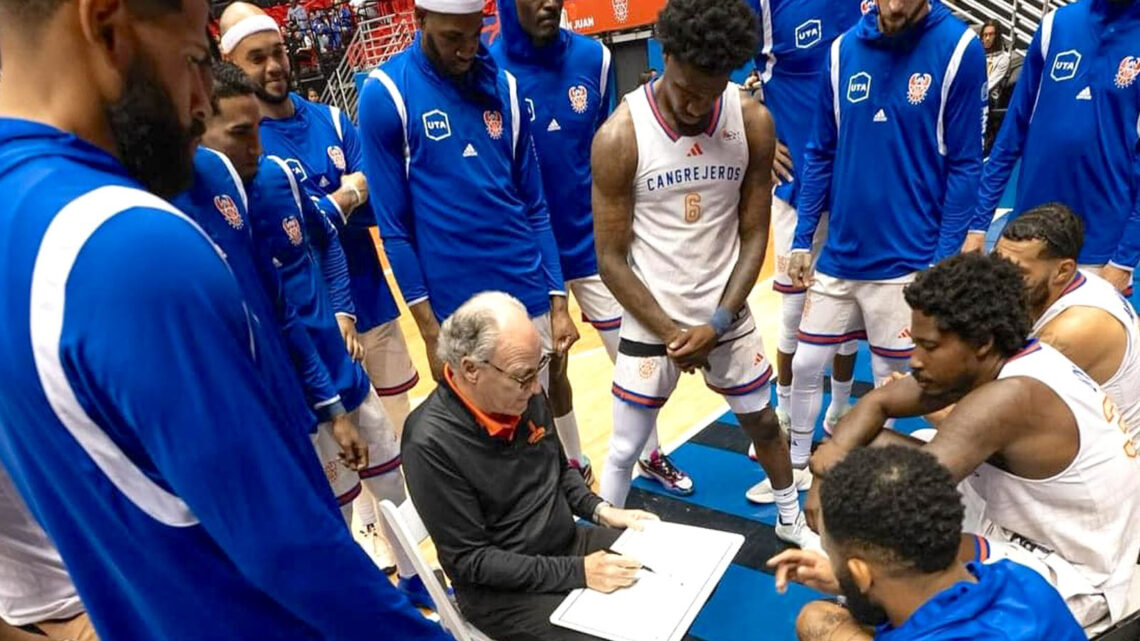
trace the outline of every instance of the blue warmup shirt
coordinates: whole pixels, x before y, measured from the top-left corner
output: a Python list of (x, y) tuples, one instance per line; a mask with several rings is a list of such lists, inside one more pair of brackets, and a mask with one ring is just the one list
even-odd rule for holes
[(1078, 262), (1097, 265), (1108, 262), (1131, 271), (1140, 261), (1140, 3), (1114, 3), (1107, 0), (1082, 0), (1045, 15), (1026, 53), (1023, 70), (983, 174), (977, 206), (970, 230), (986, 231), (1015, 164), (1021, 161), (1014, 211), (1015, 215), (1041, 204), (1058, 201), (1067, 205), (1084, 221), (1085, 240)]
[(267, 383), (261, 354), (273, 345), (250, 319), (240, 288), (217, 249), (188, 217), (141, 187), (110, 154), (56, 128), (21, 120), (0, 119), (0, 253), (0, 381), (0, 460), (35, 517), (56, 543), (101, 638), (119, 641), (215, 641), (219, 639), (358, 640), (362, 630), (381, 630), (395, 639), (450, 639), (410, 607), (354, 542), (344, 524), (308, 436), (298, 429), (281, 429), (291, 420)]
[(351, 291), (355, 306), (356, 330), (363, 332), (398, 318), (399, 312), (382, 268), (371, 229), (376, 223), (371, 201), (387, 197), (382, 191), (370, 190), (370, 200), (352, 212), (347, 221), (329, 195), (340, 188), (342, 175), (365, 170), (358, 131), (345, 114), (335, 107), (312, 103), (294, 94), (290, 96), (295, 111), (292, 117), (281, 119), (263, 118), (259, 127), (264, 153), (285, 159), (306, 192), (319, 198), (318, 207), (335, 223), (348, 265)]
[[(861, 0), (748, 0), (759, 19), (761, 50), (754, 62), (762, 84), (764, 103), (773, 116), (778, 139), (786, 145), (792, 160), (795, 173), (802, 167), (804, 150), (811, 132), (819, 98), (821, 75), (830, 46), (834, 39), (857, 23), (861, 14)], [(799, 181), (794, 179), (776, 187), (774, 195), (795, 207)]]
[(610, 76), (611, 55), (604, 44), (562, 28), (552, 44), (536, 48), (518, 23), (514, 0), (499, 0), (500, 37), (490, 49), (499, 66), (514, 75), (529, 118), (554, 236), (559, 248), (563, 277), (568, 281), (595, 275), (598, 271), (594, 242), (592, 204), (591, 146), (594, 134), (609, 116), (612, 91)]
[(284, 160), (273, 156), (262, 156), (256, 176), (248, 186), (250, 205), (249, 211), (257, 241), (263, 244), (281, 276), (286, 301), (294, 307), (329, 372), (346, 410), (353, 411), (363, 403), (372, 387), (361, 365), (355, 362), (348, 353), (336, 319), (336, 314), (351, 314), (353, 310), (344, 255), (332, 223), (305, 194)]
[[(263, 327), (267, 342), (272, 343), (271, 348), (262, 348), (261, 360), (268, 384), (275, 388), (274, 394), (289, 410), (305, 433), (315, 432), (318, 420), (325, 421), (345, 411), (327, 369), (291, 305), (285, 300), (279, 276), (266, 251), (258, 251), (249, 220), (247, 198), (240, 178), (227, 158), (218, 152), (199, 146), (194, 159), (195, 174), (193, 187), (171, 200), (173, 204), (195, 221), (221, 250), (250, 308), (251, 322)], [(302, 389), (298, 372), (305, 382)]]
[(833, 43), (825, 64), (812, 135), (806, 147), (799, 188), (794, 250), (808, 251), (822, 212), (830, 211), (828, 235), (817, 264), (818, 271), (837, 278), (869, 281), (894, 279), (925, 268), (959, 251), (973, 210), (982, 163), (982, 133), (987, 101), (985, 55), (980, 42), (969, 28), (936, 1), (926, 17), (903, 33), (888, 38), (877, 29), (878, 7), (872, 7), (859, 23)]
[(1007, 560), (987, 565), (969, 562), (966, 569), (977, 579), (976, 583), (960, 582), (940, 592), (916, 610), (902, 626), (895, 628), (889, 624), (880, 625), (875, 632), (875, 641), (1085, 641), (1087, 637), (1054, 587), (1033, 570)]
[(440, 75), (422, 51), (419, 34), (410, 47), (373, 72), (362, 90), (359, 106), (360, 128), (370, 188), (379, 195), (373, 202), (386, 251), (406, 303), (410, 306), (428, 299), (437, 318), (443, 320), (474, 294), (488, 290), (502, 290), (518, 298), (534, 317), (550, 311), (550, 295), (565, 293), (558, 249), (552, 230), (525, 106), (513, 75), (500, 69), (482, 45), (472, 70), (459, 82)]

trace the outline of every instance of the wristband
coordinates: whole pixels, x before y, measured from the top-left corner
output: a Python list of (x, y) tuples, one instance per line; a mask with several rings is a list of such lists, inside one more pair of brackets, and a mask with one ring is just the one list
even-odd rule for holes
[(349, 188), (354, 195), (355, 201), (354, 207), (358, 207), (362, 205), (364, 201), (363, 195), (358, 188), (351, 184), (347, 184), (346, 187)]
[(710, 319), (709, 324), (714, 330), (718, 338), (724, 335), (733, 324), (733, 315), (724, 308), (718, 306)]

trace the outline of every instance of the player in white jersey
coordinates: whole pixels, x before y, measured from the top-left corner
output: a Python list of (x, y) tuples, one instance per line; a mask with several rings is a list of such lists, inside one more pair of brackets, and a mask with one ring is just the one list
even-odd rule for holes
[[(32, 627), (46, 634), (49, 639), (74, 638), (78, 641), (89, 641), (97, 638), (77, 591), (55, 546), (28, 510), (5, 470), (0, 466), (0, 639), (16, 641), (25, 639), (22, 632), (6, 629), (6, 625)], [(27, 634), (28, 640), (46, 638)]]
[(600, 495), (619, 507), (626, 501), (632, 467), (681, 373), (700, 370), (710, 388), (723, 395), (756, 447), (759, 461), (773, 481), (778, 508), (777, 537), (803, 545), (813, 542), (799, 507), (788, 448), (768, 399), (772, 369), (746, 301), (763, 263), (771, 205), (771, 171), (775, 140), (772, 118), (761, 104), (743, 99), (740, 87), (729, 83), (730, 72), (748, 60), (756, 48), (756, 17), (742, 0), (671, 0), (660, 15), (655, 30), (665, 52), (664, 76), (631, 92), (596, 136), (592, 152), (595, 235), (601, 276), (626, 311), (622, 321), (614, 384), (614, 430)]
[[(923, 447), (937, 457), (962, 485), (968, 509), (961, 556), (964, 560), (1008, 558), (1036, 569), (1057, 588), (1086, 632), (1095, 632), (1122, 617), (1140, 543), (1140, 458), (1113, 402), (1095, 382), (1056, 349), (1029, 337), (1031, 325), (1021, 274), (1015, 265), (999, 257), (971, 253), (953, 257), (919, 274), (904, 294), (911, 308), (915, 351), (909, 362), (913, 373), (868, 393), (837, 426), (833, 439), (819, 446), (810, 463), (817, 478), (806, 507), (810, 521), (817, 525), (818, 488), (832, 465), (856, 447), (894, 443)], [(957, 402), (927, 443), (882, 428), (888, 418), (923, 415)]]
[(1026, 281), (1034, 335), (1063, 353), (1100, 385), (1121, 411), (1122, 418), (1134, 439), (1140, 436), (1140, 328), (1134, 308), (1111, 284), (1094, 274), (1078, 267), (1077, 260), (1083, 244), (1083, 223), (1068, 207), (1054, 202), (1028, 210), (1006, 225), (994, 251), (1020, 266)]

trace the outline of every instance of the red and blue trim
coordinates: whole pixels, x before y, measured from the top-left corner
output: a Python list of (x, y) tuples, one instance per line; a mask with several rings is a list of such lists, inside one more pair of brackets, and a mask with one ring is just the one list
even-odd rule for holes
[(742, 396), (753, 392), (768, 384), (774, 372), (770, 364), (767, 369), (763, 374), (752, 381), (740, 386), (725, 388), (717, 387), (706, 383), (710, 390), (726, 396)]
[(807, 292), (807, 288), (798, 288), (792, 285), (788, 285), (773, 281), (773, 290), (779, 293), (786, 294), (798, 294)]
[[(682, 136), (672, 129), (664, 118), (657, 103), (656, 97), (653, 90), (654, 83), (650, 82), (643, 85), (647, 98), (648, 104), (658, 123), (671, 141), (675, 142), (681, 138)], [(719, 123), (722, 111), (723, 96), (718, 98), (714, 105), (708, 127), (704, 130), (704, 134), (710, 136), (714, 134)]]
[(975, 557), (975, 561), (983, 563), (989, 559), (991, 555), (990, 544), (985, 538), (977, 535), (972, 535), (974, 541)]
[(1074, 278), (1067, 287), (1063, 290), (1061, 295), (1063, 296), (1068, 294), (1082, 286), (1088, 281), (1085, 275), (1078, 271)]
[(363, 469), (358, 474), (361, 479), (368, 479), (390, 473), (399, 469), (402, 461), (401, 457), (398, 454), (396, 457), (386, 462), (379, 465)]
[(875, 345), (870, 345), (870, 349), (873, 354), (886, 358), (897, 359), (909, 359), (913, 354), (914, 350), (913, 346), (901, 349), (895, 349), (873, 346)]
[(809, 333), (802, 330), (797, 330), (797, 340), (810, 344), (821, 345), (835, 345), (861, 339), (866, 340), (867, 336), (865, 330), (857, 330), (840, 335), (818, 334)]
[(377, 394), (382, 397), (399, 395), (413, 389), (418, 383), (420, 379), (418, 371), (413, 374), (411, 379), (404, 383), (393, 387), (384, 388), (382, 387), (374, 387)]
[(610, 319), (598, 320), (592, 320), (583, 313), (581, 316), (582, 321), (591, 324), (596, 330), (603, 331), (610, 331), (619, 329), (621, 325), (622, 316)]
[(1038, 351), (1041, 349), (1041, 345), (1038, 340), (1035, 338), (1030, 340), (1022, 350), (1007, 360), (1008, 363)]
[(338, 506), (343, 506), (355, 500), (362, 492), (362, 483), (357, 482), (354, 487), (344, 494), (341, 495), (336, 498)]
[(668, 399), (667, 397), (655, 397), (639, 394), (623, 388), (616, 383), (612, 384), (612, 394), (618, 399), (634, 405), (649, 409), (657, 409), (662, 407)]

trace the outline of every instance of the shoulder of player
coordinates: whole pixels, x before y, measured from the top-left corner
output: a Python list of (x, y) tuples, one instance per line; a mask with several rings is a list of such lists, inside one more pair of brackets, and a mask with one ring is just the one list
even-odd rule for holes
[(744, 127), (748, 143), (751, 150), (756, 151), (770, 148), (774, 149), (776, 137), (774, 121), (768, 109), (761, 103), (753, 99), (742, 91), (741, 96), (741, 109)]
[(623, 100), (595, 134), (592, 146), (592, 158), (599, 159), (598, 162), (605, 162), (611, 169), (615, 162), (619, 167), (630, 164), (635, 167), (637, 162), (637, 147), (636, 134), (631, 112), (627, 103)]
[(1125, 329), (1113, 315), (1103, 309), (1087, 306), (1074, 306), (1068, 308), (1044, 325), (1038, 333), (1041, 340), (1066, 355), (1072, 360), (1074, 355), (1093, 354), (1101, 352), (1112, 343), (1112, 337), (1125, 338)]

